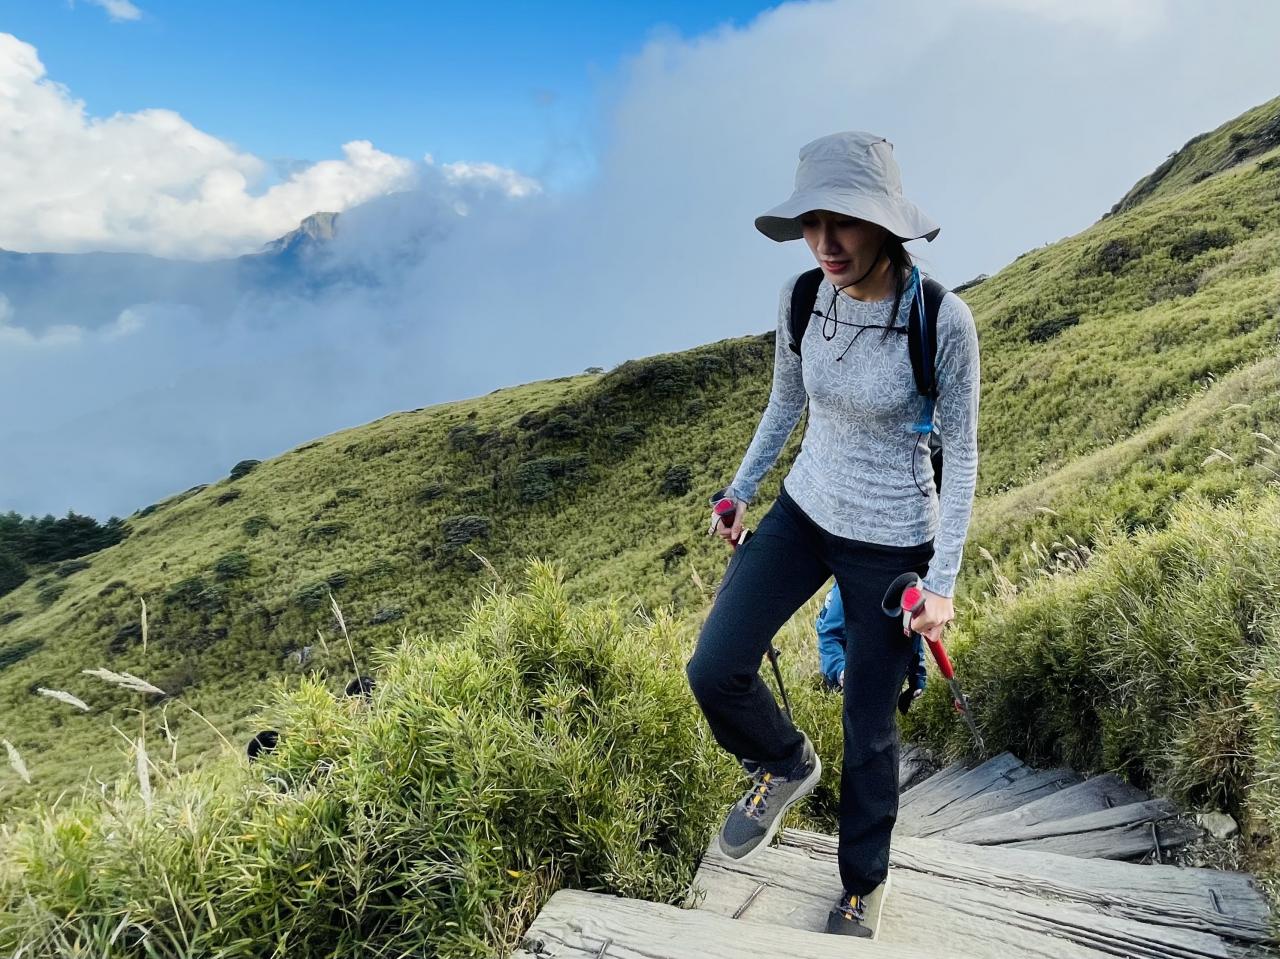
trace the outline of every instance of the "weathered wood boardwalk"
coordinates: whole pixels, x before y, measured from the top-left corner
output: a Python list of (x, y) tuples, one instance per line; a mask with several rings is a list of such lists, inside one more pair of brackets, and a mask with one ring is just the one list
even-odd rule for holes
[(876, 943), (822, 934), (827, 911), (840, 892), (835, 837), (783, 828), (778, 844), (744, 866), (707, 847), (685, 908), (570, 890), (555, 893), (529, 929), (515, 959), (711, 959), (755, 955), (824, 959), (852, 954), (907, 959), (1099, 959), (1106, 956), (1148, 959), (1238, 959), (1276, 955), (1266, 900), (1248, 874), (1163, 865), (1167, 852), (1200, 834), (1169, 802), (1152, 798), (1108, 774), (1085, 780), (1068, 769), (1034, 770), (1007, 753), (977, 765), (958, 763), (922, 778), (922, 756), (910, 749), (903, 752), (900, 778), (903, 789), (891, 856), (892, 891), (886, 900)]

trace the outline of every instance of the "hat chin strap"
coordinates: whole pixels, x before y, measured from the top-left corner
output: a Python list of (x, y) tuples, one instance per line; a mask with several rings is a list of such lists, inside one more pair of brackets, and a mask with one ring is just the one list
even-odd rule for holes
[(883, 257), (886, 244), (884, 241), (878, 251), (877, 256), (869, 268), (857, 279), (841, 287), (837, 288), (837, 293), (849, 287), (858, 285), (865, 280), (878, 264)]

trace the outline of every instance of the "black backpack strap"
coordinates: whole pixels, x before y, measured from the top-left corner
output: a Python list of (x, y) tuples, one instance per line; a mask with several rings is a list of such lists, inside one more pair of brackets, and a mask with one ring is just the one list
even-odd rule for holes
[[(922, 323), (920, 318), (918, 300), (913, 296), (909, 320), (908, 341), (913, 373), (918, 394), (926, 398), (926, 415), (932, 417), (933, 405), (937, 397), (936, 359), (937, 355), (937, 318), (942, 301), (947, 291), (941, 284), (929, 277), (922, 275), (923, 295), (925, 309)], [(929, 449), (933, 467), (935, 487), (941, 495), (943, 463), (943, 449), (935, 433), (929, 433)]]
[(937, 397), (936, 361), (937, 353), (937, 318), (942, 300), (947, 291), (941, 284), (929, 277), (922, 275), (923, 295), (925, 308), (923, 321), (919, 315), (919, 302), (913, 295), (908, 325), (908, 345), (917, 392), (922, 396), (933, 399)]
[(818, 289), (822, 281), (824, 274), (821, 268), (815, 268), (802, 274), (798, 277), (792, 289), (789, 319), (790, 348), (796, 355), (801, 355), (801, 345), (811, 315), (814, 309)]

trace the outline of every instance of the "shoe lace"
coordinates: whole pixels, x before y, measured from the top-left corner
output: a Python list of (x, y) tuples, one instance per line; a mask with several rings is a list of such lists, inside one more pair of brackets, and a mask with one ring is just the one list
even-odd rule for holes
[(838, 911), (848, 920), (861, 921), (864, 917), (866, 904), (864, 897), (851, 894), (842, 897), (837, 907)]
[(745, 803), (745, 813), (748, 818), (759, 819), (765, 812), (770, 791), (775, 782), (772, 774), (764, 771), (757, 779)]

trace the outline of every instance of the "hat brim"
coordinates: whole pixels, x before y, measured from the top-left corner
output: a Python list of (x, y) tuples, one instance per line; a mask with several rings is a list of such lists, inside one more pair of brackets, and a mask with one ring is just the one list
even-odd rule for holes
[(801, 238), (804, 233), (798, 218), (813, 210), (826, 210), (851, 216), (878, 224), (902, 240), (925, 239), (930, 242), (940, 233), (940, 227), (911, 202), (901, 197), (832, 191), (794, 193), (791, 198), (755, 219), (755, 227), (767, 237), (779, 242)]

